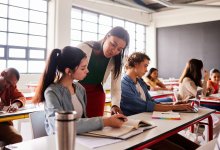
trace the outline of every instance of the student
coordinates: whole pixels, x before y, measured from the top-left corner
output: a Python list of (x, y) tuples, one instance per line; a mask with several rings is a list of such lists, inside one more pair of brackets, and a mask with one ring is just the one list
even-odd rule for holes
[[(19, 72), (14, 68), (8, 68), (1, 72), (0, 77), (0, 111), (5, 106), (9, 107), (7, 109), (8, 114), (9, 113), (14, 112), (18, 110), (18, 108), (23, 107), (25, 103), (25, 98), (23, 94), (18, 90), (16, 85), (20, 77)], [(0, 125), (0, 141), (3, 141), (6, 145), (20, 142), (22, 141), (22, 137), (16, 130), (13, 126), (12, 120), (8, 122), (1, 122)]]
[(203, 88), (202, 93), (204, 95), (206, 95), (207, 88), (206, 87), (207, 80), (209, 79), (209, 74), (204, 69), (204, 80), (202, 84), (202, 80), (203, 62), (200, 60), (196, 59), (192, 59), (188, 61), (181, 76), (179, 80), (180, 83), (179, 88), (179, 92), (178, 99), (181, 100), (187, 100), (196, 96), (197, 92), (197, 87), (201, 87)]
[(210, 80), (208, 80), (207, 84), (207, 88), (210, 89), (210, 94), (214, 94), (218, 93), (219, 89), (220, 77), (220, 73), (218, 69), (214, 69), (210, 70)]
[(129, 44), (129, 34), (124, 28), (120, 27), (114, 27), (108, 32), (102, 40), (98, 41), (93, 41), (82, 43), (78, 47), (86, 53), (88, 58), (89, 62), (88, 68), (90, 72), (86, 78), (80, 82), (86, 90), (87, 98), (87, 111), (88, 117), (103, 116), (104, 111), (105, 99), (105, 93), (103, 89), (103, 85), (107, 79), (111, 72), (111, 96), (112, 108), (111, 110), (112, 114), (118, 113), (122, 113), (120, 109), (121, 89), (120, 82), (121, 80), (122, 62), (124, 55), (124, 53), (127, 48)]
[(71, 111), (75, 110), (77, 112), (77, 116), (76, 127), (77, 133), (89, 132), (90, 131), (102, 129), (104, 126), (119, 127), (124, 123), (118, 118), (123, 118), (126, 120), (125, 116), (121, 114), (117, 114), (107, 118), (101, 117), (87, 118), (86, 107), (86, 97), (85, 90), (78, 82), (74, 82), (74, 80), (81, 80), (85, 78), (88, 72), (89, 72), (87, 68), (88, 62), (86, 54), (78, 48), (67, 46), (62, 50), (58, 49), (54, 49), (51, 54), (47, 63), (35, 96), (33, 100), (36, 103), (40, 102), (44, 102), (45, 109), (46, 115), (46, 122), (45, 120), (47, 134), (49, 135), (55, 133), (55, 111)]
[[(160, 111), (179, 110), (191, 110), (192, 108), (190, 104), (168, 105), (157, 104), (155, 101), (154, 102), (148, 92), (147, 87), (144, 81), (140, 79), (147, 71), (147, 69), (150, 59), (147, 55), (139, 52), (135, 52), (129, 56), (126, 65), (126, 74), (123, 76), (121, 86), (122, 91), (121, 108), (122, 110), (125, 115), (132, 115), (144, 112)], [(178, 134), (176, 134), (166, 139), (157, 143), (150, 147), (148, 148), (156, 150), (159, 149), (164, 149), (166, 146), (166, 149), (177, 149), (175, 150), (184, 149), (195, 149), (199, 146), (198, 145), (186, 139)]]
[(147, 71), (147, 69), (150, 59), (147, 55), (138, 52), (136, 53), (131, 54), (127, 61), (126, 66), (126, 73), (123, 77), (121, 83), (122, 95), (121, 104), (121, 108), (124, 114), (127, 115), (132, 115), (143, 112), (161, 111), (178, 110), (192, 109), (193, 108), (189, 104), (171, 105), (167, 105), (157, 104), (151, 97), (148, 92), (147, 87), (144, 81), (140, 79)]
[(173, 88), (171, 87), (166, 87), (158, 78), (158, 69), (154, 68), (151, 68), (148, 73), (146, 77), (143, 78), (145, 82), (149, 87), (150, 85), (150, 90), (156, 91), (157, 90), (173, 90)]

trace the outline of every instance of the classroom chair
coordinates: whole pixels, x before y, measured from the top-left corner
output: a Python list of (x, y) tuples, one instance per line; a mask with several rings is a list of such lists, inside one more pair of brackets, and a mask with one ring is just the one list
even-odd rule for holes
[(45, 121), (45, 112), (43, 111), (39, 111), (31, 113), (30, 112), (29, 116), (32, 128), (32, 132), (34, 140), (36, 138), (37, 138), (45, 136), (47, 136), (47, 134), (45, 128), (44, 119)]

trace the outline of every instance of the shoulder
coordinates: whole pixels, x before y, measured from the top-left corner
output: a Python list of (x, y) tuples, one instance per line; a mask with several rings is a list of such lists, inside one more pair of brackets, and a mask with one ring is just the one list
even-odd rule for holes
[(185, 77), (182, 82), (184, 83), (189, 82), (193, 82), (193, 80), (188, 77)]
[(47, 94), (52, 92), (56, 94), (56, 95), (61, 94), (62, 96), (62, 92), (63, 94), (66, 90), (64, 87), (59, 84), (55, 83), (50, 85), (49, 85), (45, 91), (44, 93)]
[(74, 82), (74, 84), (76, 88), (77, 89), (81, 91), (85, 91), (85, 88), (78, 82)]
[(80, 44), (76, 46), (86, 53), (91, 52), (92, 51), (92, 47), (89, 43), (88, 45), (89, 42), (82, 42), (84, 43), (80, 43)]

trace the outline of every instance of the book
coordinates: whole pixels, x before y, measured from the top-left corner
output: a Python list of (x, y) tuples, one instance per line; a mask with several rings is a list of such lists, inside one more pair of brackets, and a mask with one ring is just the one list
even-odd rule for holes
[(152, 119), (158, 119), (173, 120), (178, 120), (182, 119), (180, 118), (180, 114), (177, 112), (169, 112), (171, 111), (167, 112), (164, 112), (154, 111), (152, 117)]
[(150, 129), (154, 127), (156, 127), (155, 126), (145, 121), (141, 120), (133, 119), (129, 118), (121, 127), (122, 128), (105, 127), (101, 130), (92, 131), (87, 133), (81, 134), (84, 135), (99, 137), (114, 138), (121, 139), (126, 139), (138, 134), (139, 134), (145, 131), (146, 130)]

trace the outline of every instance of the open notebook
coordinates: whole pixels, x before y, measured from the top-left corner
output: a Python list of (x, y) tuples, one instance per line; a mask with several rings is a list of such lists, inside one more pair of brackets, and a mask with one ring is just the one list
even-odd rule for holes
[(121, 128), (119, 128), (105, 127), (101, 130), (94, 131), (82, 134), (82, 135), (86, 135), (100, 137), (115, 138), (122, 139), (126, 139), (133, 136), (143, 132), (146, 130), (150, 129), (154, 127), (156, 127), (155, 126), (147, 122), (140, 120), (133, 119), (129, 118), (128, 121), (123, 124)]

